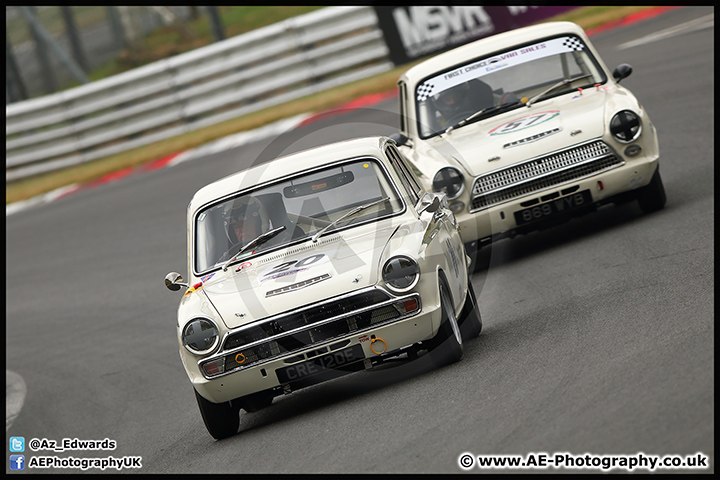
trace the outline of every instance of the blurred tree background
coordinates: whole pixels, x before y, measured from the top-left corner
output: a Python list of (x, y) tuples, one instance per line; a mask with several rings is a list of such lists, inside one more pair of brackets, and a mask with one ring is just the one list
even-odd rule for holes
[(174, 7), (134, 6), (42, 6), (16, 7), (6, 6), (6, 104), (60, 91), (136, 68), (147, 64), (322, 8), (315, 6), (183, 6)]

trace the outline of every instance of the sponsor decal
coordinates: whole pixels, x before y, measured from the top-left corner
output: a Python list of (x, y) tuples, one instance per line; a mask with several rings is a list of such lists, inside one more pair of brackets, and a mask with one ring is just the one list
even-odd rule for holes
[(248, 268), (252, 266), (252, 262), (244, 262), (240, 264), (235, 271), (236, 272), (238, 272), (246, 268)]
[(505, 149), (533, 142), (562, 131), (561, 127), (557, 127), (550, 130), (538, 133), (529, 137), (523, 138), (506, 144), (502, 147)]
[[(452, 244), (450, 240), (446, 238), (445, 241), (446, 247), (449, 253), (454, 270), (457, 278), (460, 278), (459, 263), (458, 259)], [(457, 285), (460, 286), (460, 284)]]
[(205, 282), (209, 281), (215, 274), (217, 272), (213, 272), (203, 277), (201, 277), (200, 282), (199, 282), (188, 288), (189, 289), (185, 292), (184, 296), (188, 296), (192, 293), (199, 290), (203, 287)]
[(490, 66), (486, 67), (486, 71), (488, 72), (500, 69), (501, 68), (505, 67), (509, 64), (505, 63), (500, 63), (502, 64), (491, 64)]
[(518, 65), (545, 57), (584, 49), (584, 44), (575, 36), (564, 36), (542, 42), (510, 51), (497, 56), (480, 60), (428, 79), (417, 87), (417, 101), (421, 102), (448, 89), (475, 78), (479, 78), (491, 72), (499, 69)]
[(189, 288), (188, 289), (185, 293), (184, 296), (188, 296), (192, 293), (201, 289), (202, 289), (203, 285), (203, 283), (202, 282), (198, 282)]
[(290, 285), (285, 286), (277, 289), (266, 292), (266, 297), (268, 297), (285, 293), (298, 290), (317, 283), (322, 281), (331, 278), (330, 274), (325, 273), (325, 274), (303, 281)]

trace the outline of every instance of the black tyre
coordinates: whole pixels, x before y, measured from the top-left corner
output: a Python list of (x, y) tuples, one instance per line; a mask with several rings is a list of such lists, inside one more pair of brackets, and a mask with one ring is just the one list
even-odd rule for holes
[(247, 412), (250, 413), (266, 408), (272, 404), (274, 397), (273, 393), (270, 391), (261, 391), (244, 397), (240, 397), (237, 401), (240, 407)]
[(207, 429), (211, 436), (218, 440), (226, 438), (236, 434), (239, 427), (239, 409), (231, 404), (231, 402), (226, 402), (219, 404), (213, 403), (205, 399), (195, 390), (196, 399), (204, 422)]
[(649, 184), (640, 190), (637, 197), (639, 205), (643, 212), (647, 214), (661, 209), (665, 206), (666, 200), (666, 195), (660, 174), (659, 167), (658, 167)]
[(463, 340), (468, 340), (476, 337), (482, 332), (482, 320), (473, 287), (469, 279), (468, 280), (468, 290), (465, 303), (460, 315), (460, 327)]
[(458, 323), (449, 293), (444, 283), (440, 283), (440, 291), (442, 318), (441, 325), (432, 348), (429, 353), (431, 360), (436, 367), (440, 367), (458, 362), (463, 357), (463, 342)]

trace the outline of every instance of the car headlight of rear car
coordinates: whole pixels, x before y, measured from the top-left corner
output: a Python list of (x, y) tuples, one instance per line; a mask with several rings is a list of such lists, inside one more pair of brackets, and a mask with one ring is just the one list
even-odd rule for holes
[(630, 110), (623, 110), (616, 113), (610, 121), (610, 132), (617, 140), (623, 143), (628, 143), (634, 141), (640, 136), (642, 128), (639, 116)]
[(196, 317), (187, 322), (182, 331), (182, 342), (185, 348), (192, 353), (198, 355), (202, 355), (211, 352), (217, 345), (219, 341), (219, 332), (217, 326), (210, 319), (202, 317)]
[(418, 282), (420, 275), (420, 269), (416, 261), (410, 257), (406, 256), (394, 256), (386, 261), (382, 270), (382, 276), (383, 280), (390, 289), (395, 292), (400, 293), (406, 292), (413, 288)]
[(464, 178), (461, 172), (456, 167), (443, 167), (433, 176), (433, 188), (434, 192), (442, 193), (446, 194), (449, 200), (457, 198), (462, 192), (464, 184)]

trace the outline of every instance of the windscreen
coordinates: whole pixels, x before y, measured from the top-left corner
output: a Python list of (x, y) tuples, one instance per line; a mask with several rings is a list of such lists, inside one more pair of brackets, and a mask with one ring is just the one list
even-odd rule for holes
[[(194, 237), (194, 267), (198, 275), (221, 266), (248, 245), (256, 244), (240, 254), (239, 258), (248, 257), (312, 238), (316, 233), (325, 228), (328, 233), (379, 220), (401, 212), (405, 206), (380, 165), (375, 158), (364, 158), (339, 164), (298, 176), (238, 195), (200, 210), (195, 216)], [(340, 220), (344, 216), (356, 208), (374, 202), (378, 203)], [(266, 235), (261, 242), (256, 242), (260, 235)], [(269, 231), (271, 236), (265, 240)]]
[[(428, 138), (444, 131), (449, 127), (483, 110), (488, 113), (477, 116), (478, 120), (524, 105), (539, 94), (538, 101), (592, 85), (605, 83), (607, 78), (582, 40), (574, 35), (563, 35), (497, 52), (490, 56), (475, 59), (428, 78), (417, 86), (415, 94), (416, 110), (418, 114), (418, 130), (422, 138)], [(551, 87), (564, 80), (568, 82), (555, 88)]]

